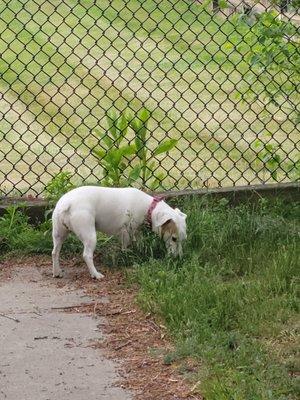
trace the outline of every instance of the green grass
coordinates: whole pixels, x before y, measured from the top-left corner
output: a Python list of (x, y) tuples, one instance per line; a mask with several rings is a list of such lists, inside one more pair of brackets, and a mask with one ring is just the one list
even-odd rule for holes
[(188, 214), (189, 237), (183, 261), (176, 263), (172, 260), (153, 260), (135, 268), (135, 278), (141, 287), (139, 302), (145, 310), (158, 316), (167, 327), (176, 344), (175, 351), (165, 356), (167, 364), (188, 357), (194, 357), (199, 360), (199, 370), (193, 378), (198, 382), (197, 388), (205, 398), (210, 400), (231, 399), (297, 399), (297, 376), (300, 366), (297, 357), (297, 342), (299, 302), (296, 285), (299, 278), (300, 233), (300, 205), (285, 206), (281, 203), (271, 205), (263, 204), (257, 209), (247, 206), (232, 208), (195, 199), (182, 205)]
[[(164, 248), (160, 240), (147, 230), (135, 248), (123, 254), (115, 240), (107, 240), (100, 234), (97, 251), (102, 262), (109, 266), (127, 267), (129, 282), (137, 282), (140, 288), (138, 302), (144, 310), (151, 313), (166, 326), (174, 344), (174, 351), (165, 354), (165, 363), (179, 363), (182, 373), (196, 382), (195, 388), (208, 400), (295, 400), (299, 393), (299, 304), (296, 286), (299, 282), (300, 230), (300, 203), (288, 203), (278, 200), (267, 201), (263, 199), (258, 205), (244, 204), (232, 209), (224, 199), (216, 201), (209, 197), (200, 199), (196, 197), (181, 201), (180, 208), (188, 214), (188, 240), (185, 245), (183, 260), (166, 259)], [(35, 228), (29, 225), (21, 210), (11, 209), (0, 221), (0, 255), (6, 258), (8, 254), (41, 253), (50, 254), (52, 246), (50, 232), (51, 225), (49, 221)], [(63, 248), (65, 256), (81, 253), (81, 244), (71, 236)], [(191, 375), (187, 361), (192, 357), (199, 363)]]
[[(293, 158), (297, 135), (292, 124), (284, 113), (278, 112), (274, 116), (266, 116), (264, 104), (258, 101), (250, 107), (236, 98), (236, 91), (249, 67), (244, 59), (252, 44), (247, 38), (251, 36), (248, 29), (237, 30), (233, 24), (202, 9), (199, 3), (180, 0), (151, 1), (143, 2), (132, 0), (95, 3), (89, 0), (84, 2), (72, 1), (57, 4), (52, 1), (41, 1), (38, 7), (35, 1), (9, 0), (0, 5), (0, 74), (0, 90), (4, 95), (0, 103), (5, 116), (0, 125), (1, 148), (7, 159), (1, 161), (1, 169), (18, 188), (23, 189), (29, 184), (37, 190), (65, 165), (71, 171), (78, 168), (77, 173), (85, 179), (92, 171), (96, 178), (101, 178), (101, 168), (89, 149), (98, 142), (92, 131), (97, 125), (106, 130), (105, 112), (112, 107), (122, 110), (129, 106), (136, 112), (143, 104), (153, 112), (150, 127), (154, 142), (168, 135), (180, 139), (177, 150), (163, 160), (162, 167), (170, 171), (168, 180), (164, 184), (171, 187), (177, 179), (179, 187), (185, 187), (192, 179), (195, 187), (204, 186), (231, 185), (233, 180), (240, 184), (260, 179), (248, 164), (256, 156), (253, 150), (246, 158), (241, 157), (258, 135), (264, 135), (265, 127), (274, 133), (274, 139), (281, 143), (281, 150)], [(26, 174), (27, 184), (21, 177)], [(228, 43), (233, 43), (234, 47), (229, 49)], [(7, 190), (12, 185), (7, 182)]]

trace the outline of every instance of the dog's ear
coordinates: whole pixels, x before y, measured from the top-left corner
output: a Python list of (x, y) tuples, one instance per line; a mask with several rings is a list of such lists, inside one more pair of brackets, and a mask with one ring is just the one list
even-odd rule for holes
[(173, 219), (169, 219), (160, 227), (161, 235), (161, 236), (164, 235), (165, 232), (169, 232), (171, 234), (177, 234), (178, 232), (176, 225)]
[(160, 221), (159, 225), (153, 226), (153, 231), (156, 232), (162, 238), (166, 231), (167, 232), (177, 232), (177, 229), (173, 219), (168, 216), (165, 218), (161, 218)]
[(180, 209), (176, 208), (174, 209), (176, 213), (185, 219), (187, 218), (187, 215), (179, 210)]
[(170, 227), (173, 227), (175, 225), (173, 220), (171, 219), (169, 219), (160, 226), (161, 230), (162, 233), (170, 229)]
[(159, 233), (161, 228), (163, 225), (168, 223), (172, 220), (172, 216), (167, 212), (163, 212), (159, 211), (161, 212), (153, 213), (152, 218), (152, 223), (153, 231)]

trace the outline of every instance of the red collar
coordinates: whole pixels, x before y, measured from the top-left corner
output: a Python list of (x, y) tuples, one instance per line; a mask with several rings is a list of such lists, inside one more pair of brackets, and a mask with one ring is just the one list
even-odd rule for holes
[(146, 222), (148, 226), (152, 227), (152, 213), (155, 208), (159, 202), (163, 200), (164, 198), (160, 196), (153, 196), (153, 198), (149, 208), (147, 212)]

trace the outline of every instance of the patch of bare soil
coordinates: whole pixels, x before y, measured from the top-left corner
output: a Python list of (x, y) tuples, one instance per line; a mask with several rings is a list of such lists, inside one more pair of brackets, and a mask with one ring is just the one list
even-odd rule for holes
[[(140, 309), (136, 301), (138, 288), (127, 285), (123, 272), (106, 269), (100, 269), (106, 275), (102, 281), (94, 281), (89, 277), (88, 270), (78, 258), (64, 261), (65, 277), (59, 280), (54, 280), (51, 275), (51, 259), (47, 256), (37, 256), (18, 259), (13, 258), (0, 263), (0, 280), (10, 279), (12, 269), (16, 268), (21, 269), (27, 266), (42, 268), (46, 283), (52, 282), (60, 287), (64, 287), (68, 290), (82, 289), (94, 300), (90, 303), (76, 304), (61, 310), (67, 312), (85, 312), (104, 317), (106, 321), (99, 326), (105, 335), (105, 340), (90, 344), (94, 347), (104, 349), (106, 357), (120, 361), (120, 374), (122, 378), (118, 385), (133, 391), (133, 395), (136, 400), (181, 400), (202, 399), (199, 393), (195, 392), (192, 383), (186, 379), (187, 374), (193, 373), (197, 366), (193, 361), (186, 362), (183, 370), (182, 366), (175, 364), (167, 365), (164, 361), (164, 357), (167, 351), (173, 348), (164, 326), (154, 319), (152, 315), (146, 314)], [(104, 295), (110, 301), (104, 302), (100, 300)]]

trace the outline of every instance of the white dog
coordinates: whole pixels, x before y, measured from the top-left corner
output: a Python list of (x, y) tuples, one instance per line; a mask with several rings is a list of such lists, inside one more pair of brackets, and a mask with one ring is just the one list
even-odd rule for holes
[(63, 242), (70, 231), (76, 234), (84, 245), (83, 257), (93, 278), (100, 279), (104, 276), (96, 270), (93, 260), (93, 255), (96, 245), (96, 229), (108, 235), (114, 235), (120, 238), (123, 250), (135, 239), (135, 233), (138, 227), (147, 222), (152, 228), (165, 242), (168, 252), (175, 256), (182, 256), (182, 242), (186, 237), (186, 215), (177, 208), (173, 209), (160, 198), (151, 196), (135, 188), (111, 188), (91, 186), (83, 186), (70, 191), (61, 197), (54, 210), (52, 218), (53, 224), (53, 249), (52, 256), (54, 277), (62, 277), (62, 271), (59, 264), (59, 255)]

